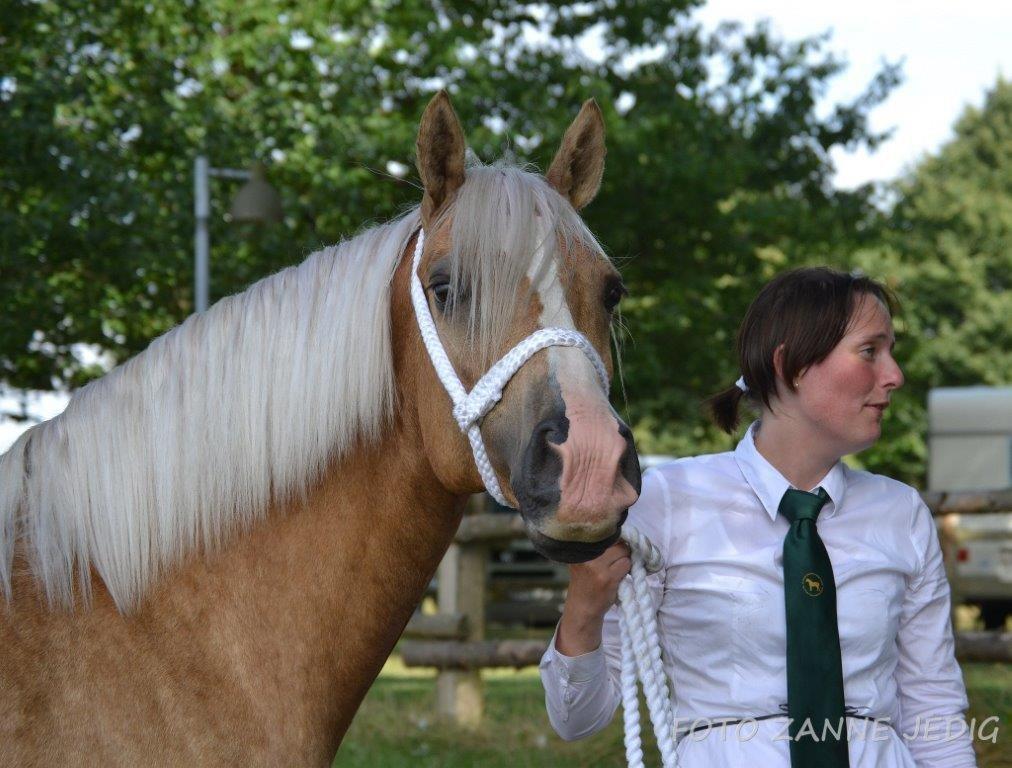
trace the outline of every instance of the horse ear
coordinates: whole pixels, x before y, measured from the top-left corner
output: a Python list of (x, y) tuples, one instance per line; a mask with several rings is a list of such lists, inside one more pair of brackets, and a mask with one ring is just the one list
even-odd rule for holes
[(598, 192), (603, 174), (606, 151), (604, 139), (605, 128), (601, 110), (594, 99), (589, 99), (583, 105), (579, 113), (564, 135), (561, 145), (546, 175), (546, 179), (553, 188), (569, 200), (575, 209), (579, 210), (592, 201)]
[(417, 165), (424, 188), (424, 194), (421, 209), (423, 224), (428, 223), (436, 212), (443, 207), (464, 182), (465, 174), (465, 141), (461, 125), (445, 90), (440, 90), (429, 102), (422, 117), (416, 144), (417, 156)]

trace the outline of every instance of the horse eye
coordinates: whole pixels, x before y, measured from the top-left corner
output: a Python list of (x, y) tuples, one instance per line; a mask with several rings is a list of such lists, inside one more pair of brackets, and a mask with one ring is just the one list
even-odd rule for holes
[(431, 283), (430, 287), (437, 307), (441, 312), (445, 311), (450, 299), (450, 286), (448, 281), (446, 282)]
[(610, 281), (605, 289), (604, 298), (604, 303), (605, 307), (608, 312), (613, 312), (623, 298), (628, 292), (623, 283), (619, 280)]

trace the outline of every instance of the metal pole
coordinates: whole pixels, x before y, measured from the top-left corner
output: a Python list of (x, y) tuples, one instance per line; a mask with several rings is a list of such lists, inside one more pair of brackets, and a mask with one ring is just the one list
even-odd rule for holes
[(195, 281), (194, 300), (196, 313), (204, 312), (208, 308), (209, 285), (209, 220), (210, 212), (209, 189), (209, 163), (206, 156), (198, 155), (195, 159), (194, 170), (195, 216), (196, 220), (195, 243)]

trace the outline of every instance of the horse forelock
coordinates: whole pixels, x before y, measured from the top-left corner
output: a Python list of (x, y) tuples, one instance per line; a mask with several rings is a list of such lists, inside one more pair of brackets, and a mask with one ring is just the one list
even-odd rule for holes
[(450, 234), (451, 290), (454, 294), (468, 293), (470, 300), (464, 303), (469, 341), (481, 357), (480, 364), (486, 367), (496, 358), (511, 330), (518, 302), (532, 298), (523, 294), (523, 285), (536, 295), (543, 276), (550, 271), (569, 269), (565, 256), (580, 250), (587, 250), (597, 258), (606, 259), (598, 242), (575, 210), (542, 177), (522, 168), (501, 163), (489, 166), (474, 165), (468, 169), (466, 179), (453, 202), (434, 224), (438, 227), (449, 219)]

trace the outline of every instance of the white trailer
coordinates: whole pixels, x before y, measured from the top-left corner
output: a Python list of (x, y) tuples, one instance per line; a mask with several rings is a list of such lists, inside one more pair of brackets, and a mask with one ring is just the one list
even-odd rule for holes
[[(1002, 490), (1012, 488), (1012, 387), (975, 387), (933, 388), (928, 397), (929, 432), (928, 490), (945, 492)], [(950, 564), (954, 592), (962, 601), (978, 604), (986, 627), (990, 629), (1002, 627), (1008, 614), (1012, 612), (1012, 514), (1004, 512), (961, 516), (948, 522), (955, 534), (955, 562)]]

